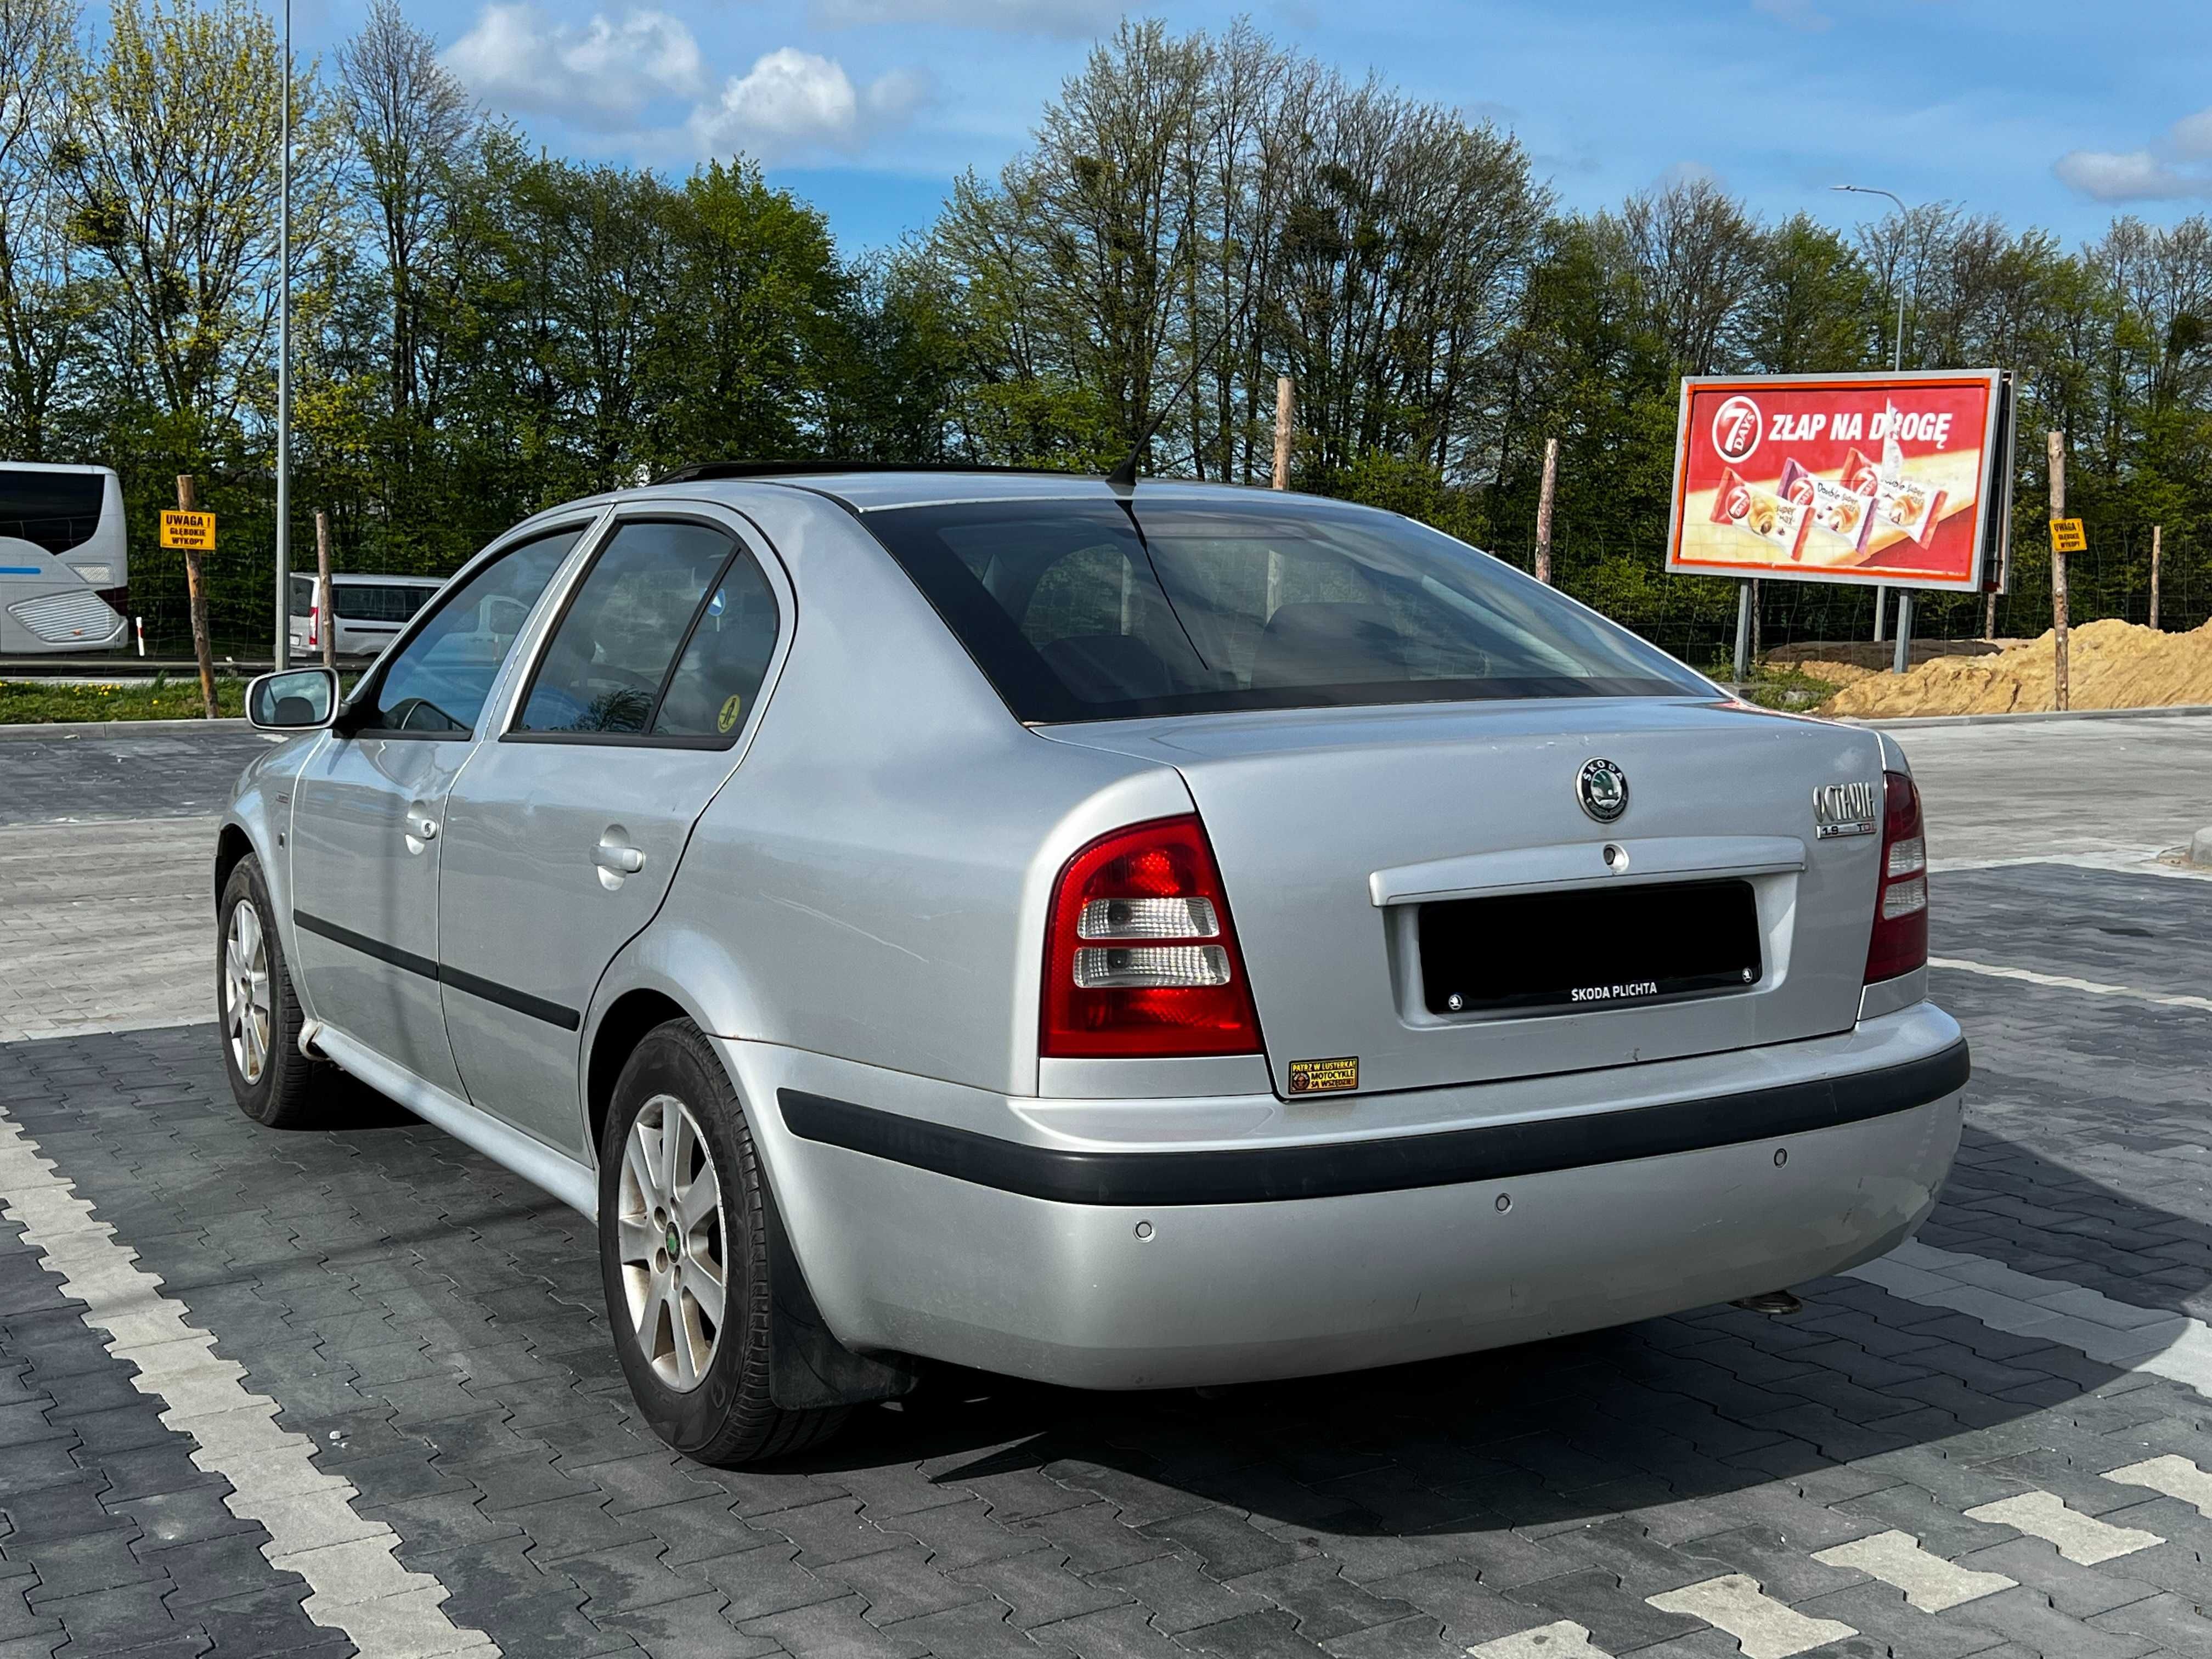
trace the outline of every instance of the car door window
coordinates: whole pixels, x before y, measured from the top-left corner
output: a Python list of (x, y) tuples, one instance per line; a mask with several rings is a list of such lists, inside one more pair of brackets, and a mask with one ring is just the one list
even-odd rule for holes
[(702, 610), (722, 599), (720, 582), (737, 546), (726, 533), (695, 522), (634, 520), (619, 526), (570, 600), (538, 664), (514, 732), (544, 737), (642, 736), (651, 732), (672, 665)]
[(777, 639), (778, 611), (773, 592), (752, 555), (740, 549), (727, 567), (698, 618), (670, 679), (651, 731), (659, 737), (733, 740), (756, 703)]
[(578, 526), (517, 544), (449, 593), (438, 610), (394, 659), (373, 692), (374, 702), (356, 729), (365, 732), (403, 732), (446, 738), (471, 736), (494, 679), (523, 623), (555, 573), (585, 532)]

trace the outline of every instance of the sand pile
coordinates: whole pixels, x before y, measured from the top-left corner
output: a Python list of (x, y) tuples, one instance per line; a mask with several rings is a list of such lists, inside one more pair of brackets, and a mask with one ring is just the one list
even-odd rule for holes
[[(2055, 635), (2048, 634), (1992, 655), (1936, 658), (1901, 677), (1884, 673), (1860, 678), (1814, 711), (1820, 714), (1873, 718), (2047, 710), (2053, 707)], [(2069, 702), (2074, 709), (2212, 704), (2212, 623), (2188, 633), (2163, 633), (2116, 619), (2084, 623), (2069, 630)], [(1822, 672), (1808, 663), (1808, 672)]]

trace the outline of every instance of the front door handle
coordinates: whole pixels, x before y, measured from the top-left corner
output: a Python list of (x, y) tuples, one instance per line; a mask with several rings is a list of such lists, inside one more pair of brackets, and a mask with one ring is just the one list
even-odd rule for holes
[(611, 826), (592, 848), (591, 856), (602, 885), (610, 891), (619, 889), (627, 876), (639, 873), (647, 864), (644, 852), (626, 842), (626, 832), (621, 825)]
[(419, 855), (439, 834), (439, 822), (418, 804), (411, 804), (404, 815), (404, 836), (410, 852)]

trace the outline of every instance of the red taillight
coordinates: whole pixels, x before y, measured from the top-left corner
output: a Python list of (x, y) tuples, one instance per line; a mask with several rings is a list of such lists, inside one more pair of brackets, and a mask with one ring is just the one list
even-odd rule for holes
[(1256, 1017), (1218, 872), (1198, 817), (1186, 815), (1132, 826), (1094, 840), (1073, 855), (1059, 877), (1048, 925), (1039, 1052), (1048, 1057), (1184, 1056), (1253, 1053), (1261, 1048)]
[(1919, 797), (1910, 776), (1888, 771), (1883, 775), (1886, 793), (1880, 878), (1877, 887), (1875, 914), (1864, 977), (1868, 983), (1890, 979), (1924, 966), (1928, 957), (1926, 854)]

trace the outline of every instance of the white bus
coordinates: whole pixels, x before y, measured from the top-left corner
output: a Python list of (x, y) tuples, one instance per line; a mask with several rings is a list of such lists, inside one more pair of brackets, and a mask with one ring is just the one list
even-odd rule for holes
[(100, 466), (0, 462), (0, 654), (98, 650), (125, 645), (129, 629), (128, 558), (119, 479), (113, 470)]

